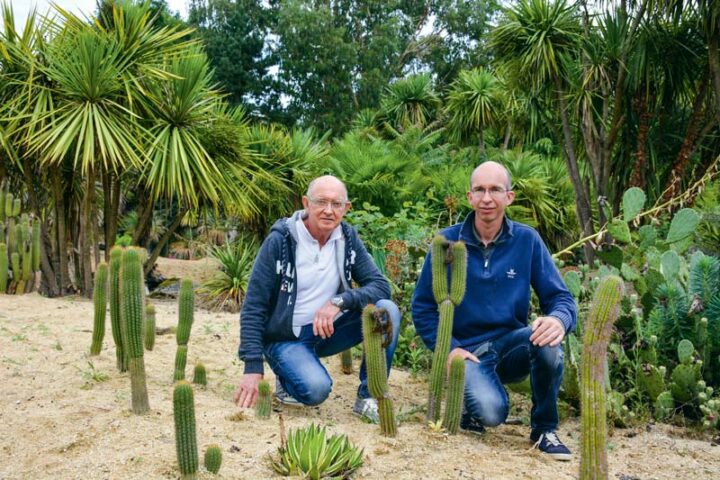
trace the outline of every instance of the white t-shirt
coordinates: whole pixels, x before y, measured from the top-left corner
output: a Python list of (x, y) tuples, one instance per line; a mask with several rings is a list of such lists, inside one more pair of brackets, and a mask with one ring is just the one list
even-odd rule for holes
[(319, 242), (311, 236), (302, 219), (298, 218), (296, 225), (298, 240), (295, 257), (296, 261), (297, 289), (296, 300), (293, 313), (293, 333), (298, 336), (302, 327), (312, 323), (316, 312), (330, 299), (337, 293), (341, 282), (335, 254), (338, 242), (342, 237), (342, 231), (339, 225), (332, 233), (325, 245), (321, 248)]

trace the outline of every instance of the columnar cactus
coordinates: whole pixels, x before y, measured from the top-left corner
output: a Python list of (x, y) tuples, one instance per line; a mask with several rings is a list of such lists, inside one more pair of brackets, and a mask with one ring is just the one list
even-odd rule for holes
[(175, 384), (173, 396), (173, 406), (176, 441), (176, 450), (179, 468), (183, 480), (195, 479), (197, 473), (199, 460), (198, 459), (194, 399), (193, 389), (189, 382), (182, 380)]
[(95, 276), (95, 283), (93, 291), (94, 315), (93, 331), (92, 342), (90, 350), (90, 355), (99, 355), (101, 350), (105, 332), (105, 324), (107, 304), (107, 293), (108, 265), (104, 262), (99, 264)]
[(21, 205), (21, 199), (19, 198), (15, 198), (13, 204), (13, 216), (16, 217), (20, 215)]
[(7, 247), (5, 243), (0, 243), (0, 293), (6, 293), (7, 289), (8, 279), (8, 262)]
[(111, 249), (110, 255), (109, 276), (109, 305), (112, 335), (116, 348), (116, 362), (119, 373), (127, 371), (127, 358), (125, 334), (125, 330), (121, 313), (120, 300), (120, 273), (123, 248), (116, 246)]
[(449, 433), (454, 434), (458, 432), (462, 410), (464, 395), (465, 373), (465, 359), (456, 356), (452, 361), (450, 367), (450, 373), (443, 424)]
[(13, 196), (10, 192), (5, 195), (5, 217), (9, 219), (9, 218), (13, 217)]
[(21, 275), (20, 257), (18, 252), (11, 252), (11, 259), (13, 278), (13, 282), (15, 285), (15, 292), (18, 294), (22, 294), (24, 291), (24, 285), (22, 284)]
[(141, 414), (149, 411), (149, 406), (144, 361), (143, 327), (144, 315), (144, 287), (142, 265), (138, 252), (134, 249), (128, 249), (123, 252), (122, 259), (120, 287), (121, 301), (121, 312), (126, 331), (128, 364), (131, 379), (132, 399), (132, 409), (134, 413)]
[(193, 320), (194, 310), (194, 297), (192, 281), (189, 279), (184, 279), (180, 282), (179, 305), (179, 318), (176, 336), (176, 340), (178, 347), (176, 356), (174, 378), (176, 380), (180, 380), (185, 378), (185, 372), (187, 352), (187, 344), (189, 340)]
[[(440, 412), (446, 373), (446, 363), (450, 348), (455, 307), (461, 303), (465, 293), (467, 269), (467, 254), (465, 244), (460, 241), (450, 244), (443, 236), (439, 235), (433, 240), (431, 253), (433, 290), (435, 299), (439, 306), (439, 322), (432, 364), (427, 415), (429, 421), (437, 422), (440, 417)], [(447, 266), (448, 262), (451, 266), (450, 271), (450, 290), (448, 291), (448, 277)]]
[(194, 366), (193, 383), (202, 386), (207, 386), (207, 376), (206, 369), (203, 363), (199, 362)]
[(584, 480), (608, 478), (606, 438), (607, 434), (606, 415), (606, 373), (607, 349), (614, 323), (618, 318), (624, 287), (623, 281), (618, 276), (607, 276), (599, 285), (585, 324), (581, 373), (581, 415), (582, 421), (580, 478)]
[(354, 370), (353, 367), (353, 362), (352, 353), (351, 349), (347, 349), (342, 352), (340, 356), (341, 360), (341, 369), (343, 373), (347, 375), (352, 374)]
[(381, 433), (386, 436), (394, 437), (397, 433), (397, 427), (393, 410), (393, 403), (389, 392), (387, 380), (387, 369), (384, 336), (384, 332), (392, 332), (392, 325), (388, 325), (391, 321), (385, 310), (376, 308), (372, 303), (364, 308), (362, 315), (362, 329), (369, 390), (371, 395), (377, 400), (379, 412)]
[(145, 349), (149, 351), (153, 350), (155, 342), (155, 338), (156, 318), (155, 307), (151, 304), (146, 304), (146, 315), (144, 327), (144, 341)]
[(260, 419), (266, 419), (270, 418), (272, 406), (271, 386), (266, 380), (261, 380), (258, 386), (258, 396), (255, 408), (256, 417)]
[(222, 453), (220, 447), (216, 444), (212, 444), (207, 447), (204, 456), (204, 465), (206, 469), (210, 472), (214, 474), (218, 473), (221, 466), (222, 460)]

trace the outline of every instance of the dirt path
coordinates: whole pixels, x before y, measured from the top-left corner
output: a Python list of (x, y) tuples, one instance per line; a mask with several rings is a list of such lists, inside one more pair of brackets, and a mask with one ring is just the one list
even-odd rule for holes
[[(114, 347), (108, 325), (103, 351), (99, 357), (88, 357), (92, 323), (92, 304), (80, 298), (47, 299), (31, 293), (22, 297), (0, 295), (0, 426), (0, 479), (118, 479), (177, 478), (172, 412), (172, 377), (175, 348), (175, 335), (157, 336), (155, 349), (145, 355), (151, 413), (142, 417), (129, 413), (130, 385), (128, 375), (116, 372)], [(579, 460), (563, 463), (547, 460), (530, 450), (527, 426), (502, 426), (480, 438), (463, 434), (450, 437), (430, 431), (418, 416), (402, 423), (396, 440), (381, 438), (376, 426), (363, 423), (350, 413), (358, 379), (340, 374), (339, 359), (332, 358), (326, 362), (336, 384), (329, 400), (317, 408), (284, 408), (285, 424), (291, 428), (319, 421), (333, 432), (343, 432), (365, 449), (366, 461), (355, 478), (575, 479)], [(196, 411), (199, 449), (213, 442), (222, 446), (224, 458), (219, 478), (234, 479), (274, 478), (266, 456), (275, 452), (279, 442), (277, 413), (268, 421), (257, 421), (249, 411), (244, 421), (230, 418), (238, 411), (230, 399), (243, 368), (235, 356), (238, 340), (237, 315), (197, 311), (189, 346), (188, 376), (197, 360), (202, 360), (208, 368), (208, 389), (196, 389)], [(684, 431), (666, 426), (654, 426), (649, 430), (616, 430), (610, 441), (611, 478), (637, 479), (720, 479), (720, 447), (712, 447), (709, 441), (683, 438)], [(426, 383), (402, 371), (394, 371), (390, 382), (397, 408), (404, 411), (425, 403)], [(178, 308), (173, 301), (156, 302), (158, 327), (175, 326)], [(577, 453), (579, 434), (576, 421), (562, 423), (559, 434)], [(200, 478), (217, 478), (205, 472)]]

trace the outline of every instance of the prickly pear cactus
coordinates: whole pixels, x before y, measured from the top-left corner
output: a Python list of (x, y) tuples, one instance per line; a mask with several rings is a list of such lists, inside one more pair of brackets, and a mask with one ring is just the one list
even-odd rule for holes
[(362, 322), (363, 342), (368, 379), (368, 385), (371, 395), (378, 401), (381, 433), (386, 436), (393, 437), (398, 433), (393, 408), (393, 403), (389, 391), (387, 380), (387, 369), (385, 347), (392, 339), (385, 338), (385, 334), (392, 335), (392, 327), (390, 317), (384, 309), (377, 308), (371, 303), (364, 308), (362, 315)]
[(192, 386), (186, 380), (181, 380), (175, 384), (173, 396), (173, 407), (175, 428), (176, 446), (177, 457), (182, 480), (187, 480), (196, 478), (198, 467), (198, 458), (194, 398)]
[(444, 419), (443, 423), (450, 434), (455, 434), (458, 432), (462, 410), (464, 396), (465, 374), (465, 359), (456, 356), (451, 362), (448, 389), (445, 407)]
[(95, 284), (93, 290), (94, 318), (92, 342), (90, 350), (90, 355), (99, 355), (101, 350), (105, 332), (105, 324), (107, 305), (107, 293), (108, 265), (103, 262), (98, 265), (95, 277)]
[(581, 417), (582, 421), (581, 436), (581, 454), (580, 477), (583, 480), (608, 478), (607, 454), (606, 375), (607, 349), (614, 323), (619, 316), (621, 299), (624, 292), (623, 280), (613, 274), (604, 278), (598, 286), (594, 299), (584, 326), (583, 353), (581, 361)]
[(222, 463), (222, 453), (220, 447), (216, 444), (212, 444), (207, 447), (204, 456), (204, 465), (206, 469), (210, 472), (214, 474), (218, 473)]
[(258, 397), (255, 408), (256, 417), (260, 419), (266, 419), (270, 418), (272, 409), (272, 400), (270, 384), (265, 380), (261, 380), (258, 386)]
[(674, 414), (675, 410), (675, 401), (670, 391), (666, 391), (658, 395), (654, 404), (655, 408), (655, 415), (658, 420), (663, 421), (668, 419)]

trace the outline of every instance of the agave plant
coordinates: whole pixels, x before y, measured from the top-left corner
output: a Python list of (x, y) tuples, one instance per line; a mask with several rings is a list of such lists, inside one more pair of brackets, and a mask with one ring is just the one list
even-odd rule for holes
[(328, 438), (325, 427), (321, 427), (311, 424), (310, 426), (302, 429), (290, 430), (287, 440), (278, 450), (278, 458), (270, 458), (274, 470), (279, 474), (285, 476), (298, 476), (315, 480), (323, 478), (347, 478), (363, 464), (363, 450), (351, 444), (346, 435), (334, 435)]
[(239, 240), (232, 243), (219, 246), (209, 246), (207, 255), (217, 260), (220, 265), (220, 271), (211, 279), (203, 283), (198, 291), (199, 294), (203, 295), (206, 303), (211, 309), (222, 309), (235, 313), (239, 310), (246, 291), (257, 250), (255, 242)]

